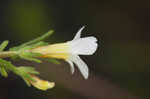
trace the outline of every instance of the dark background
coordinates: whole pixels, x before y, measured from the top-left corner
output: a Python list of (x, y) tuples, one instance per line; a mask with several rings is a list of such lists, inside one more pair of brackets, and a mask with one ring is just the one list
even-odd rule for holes
[(55, 29), (55, 34), (47, 40), (51, 43), (62, 42), (70, 40), (73, 38), (79, 28), (85, 25), (86, 27), (83, 32), (83, 36), (87, 36), (92, 35), (98, 38), (99, 47), (97, 51), (94, 55), (90, 56), (81, 56), (84, 61), (88, 64), (90, 71), (90, 76), (88, 80), (84, 80), (80, 72), (76, 68), (74, 75), (71, 75), (69, 65), (63, 61), (61, 61), (61, 65), (57, 65), (45, 62), (41, 64), (39, 64), (32, 62), (22, 61), (12, 62), (16, 65), (31, 65), (41, 72), (41, 78), (56, 82), (56, 87), (47, 91), (40, 91), (32, 87), (28, 87), (23, 81), (23, 80), (12, 73), (10, 73), (8, 78), (4, 78), (0, 75), (0, 99), (150, 99), (149, 89), (150, 90), (150, 29), (150, 1), (130, 0), (0, 0), (0, 43), (4, 40), (10, 40), (9, 48), (11, 47), (32, 39), (41, 35), (51, 29)]

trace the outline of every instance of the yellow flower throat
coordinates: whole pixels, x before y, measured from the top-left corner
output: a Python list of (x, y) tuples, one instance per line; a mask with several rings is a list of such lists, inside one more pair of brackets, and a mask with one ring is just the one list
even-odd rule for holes
[(32, 49), (32, 52), (39, 53), (43, 55), (40, 57), (46, 57), (47, 59), (47, 57), (51, 58), (64, 59), (68, 59), (69, 55), (69, 47), (68, 43), (57, 43), (59, 44), (54, 44), (46, 46), (44, 46)]

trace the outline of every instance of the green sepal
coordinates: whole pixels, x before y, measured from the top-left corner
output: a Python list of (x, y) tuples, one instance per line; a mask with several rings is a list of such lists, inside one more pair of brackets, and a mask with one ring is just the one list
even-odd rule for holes
[(22, 78), (29, 88), (30, 86), (31, 88), (31, 83), (27, 80), (24, 78)]
[(32, 57), (40, 57), (42, 55), (39, 53), (27, 52), (22, 53), (23, 56)]
[(35, 79), (31, 76), (32, 74), (37, 75), (40, 73), (37, 71), (32, 67), (20, 66), (21, 67), (17, 67), (17, 71), (19, 71), (17, 73), (24, 81), (30, 88), (31, 84), (29, 81), (35, 81)]
[(35, 61), (33, 62), (41, 63), (41, 60), (40, 60), (34, 57), (38, 57), (42, 55), (39, 53), (34, 53), (29, 51), (27, 51), (31, 48), (27, 46), (27, 47), (24, 48), (18, 51), (18, 56), (23, 59), (30, 61)]
[(23, 72), (22, 72), (20, 76), (24, 79), (28, 80), (35, 81), (29, 73)]
[(31, 49), (41, 46), (45, 46), (49, 44), (48, 43), (43, 41), (40, 41), (38, 42), (29, 46), (31, 46)]
[(32, 74), (36, 75), (40, 73), (33, 68), (34, 67), (30, 67), (20, 66), (22, 67), (17, 67), (18, 72), (19, 76), (23, 79), (28, 86), (32, 86), (31, 85), (29, 81), (35, 81), (35, 79), (31, 76)]
[(22, 72), (33, 74), (38, 74), (40, 73), (36, 71), (35, 68), (31, 67), (19, 66), (21, 67), (17, 67), (18, 70)]

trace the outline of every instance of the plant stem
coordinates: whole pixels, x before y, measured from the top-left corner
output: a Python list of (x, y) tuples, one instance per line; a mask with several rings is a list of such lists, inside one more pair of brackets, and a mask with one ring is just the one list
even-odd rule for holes
[(2, 51), (4, 52), (0, 52), (0, 58), (5, 58), (10, 57), (18, 54), (17, 53), (16, 51)]

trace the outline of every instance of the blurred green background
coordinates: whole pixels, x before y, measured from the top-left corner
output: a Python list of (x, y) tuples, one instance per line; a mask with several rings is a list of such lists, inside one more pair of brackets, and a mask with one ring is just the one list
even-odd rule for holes
[(7, 79), (0, 76), (0, 99), (149, 99), (150, 97), (149, 91), (150, 89), (150, 27), (149, 29), (150, 23), (150, 1), (142, 0), (144, 1), (132, 0), (0, 0), (0, 43), (4, 40), (10, 40), (9, 48), (11, 47), (32, 39), (41, 35), (51, 29), (55, 29), (55, 33), (47, 41), (51, 43), (62, 42), (70, 40), (73, 38), (79, 28), (85, 25), (86, 27), (83, 32), (83, 36), (88, 36), (92, 35), (98, 38), (99, 47), (97, 51), (94, 55), (90, 56), (83, 56), (84, 61), (88, 64), (90, 71), (90, 76), (88, 80), (84, 80), (77, 68), (75, 74), (71, 76), (69, 65), (61, 60), (61, 65), (54, 64), (45, 62), (41, 64), (37, 64), (33, 62), (21, 61), (14, 62), (14, 64), (19, 65), (32, 65), (36, 67), (41, 73), (41, 77), (48, 80), (56, 82), (56, 87), (45, 92), (40, 91), (32, 87), (28, 87), (23, 81), (22, 79), (11, 73)]

